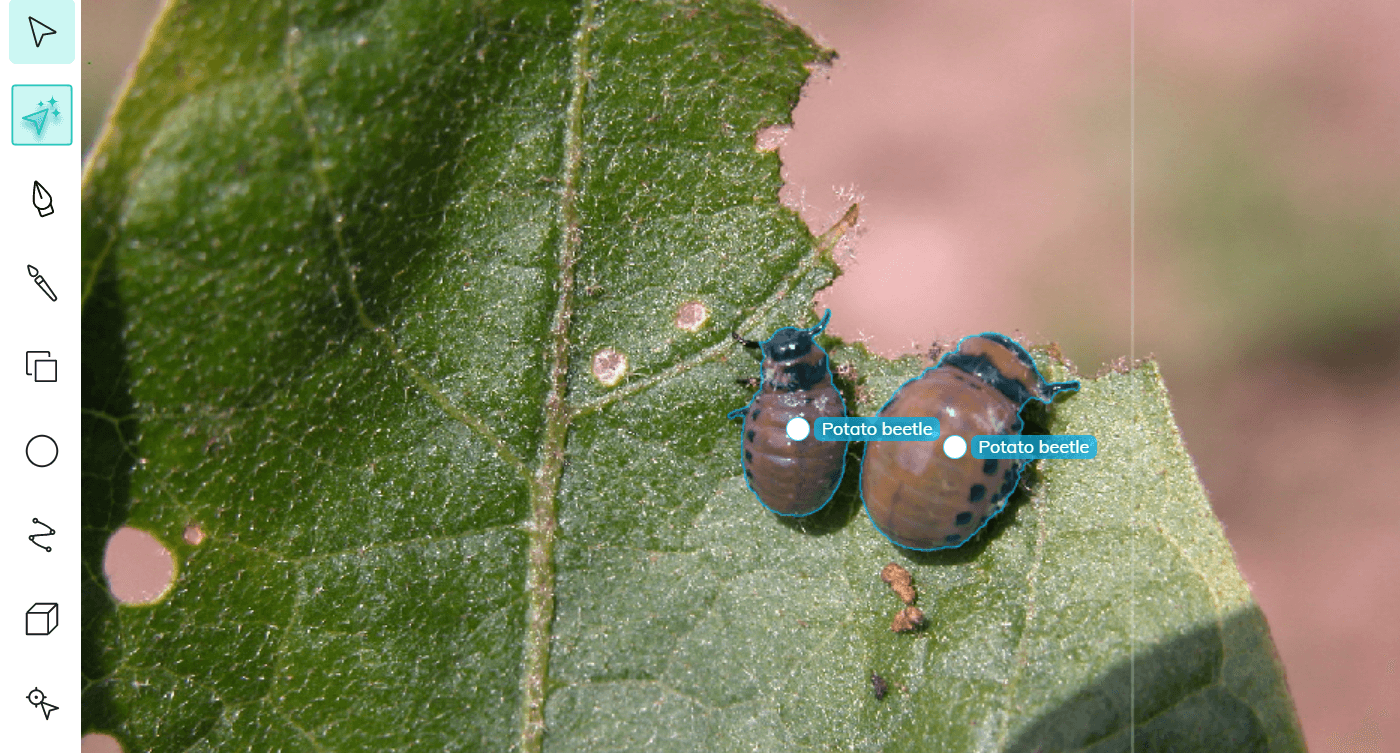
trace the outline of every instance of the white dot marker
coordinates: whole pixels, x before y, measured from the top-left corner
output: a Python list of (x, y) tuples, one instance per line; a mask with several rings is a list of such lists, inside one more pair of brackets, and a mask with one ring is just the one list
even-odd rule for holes
[(957, 459), (962, 457), (966, 454), (967, 448), (967, 443), (963, 438), (957, 435), (951, 435), (943, 442), (943, 450), (946, 456), (952, 459)]
[(805, 418), (799, 416), (791, 419), (786, 426), (786, 433), (789, 438), (794, 441), (801, 441), (805, 439), (810, 435), (811, 427), (809, 423)]

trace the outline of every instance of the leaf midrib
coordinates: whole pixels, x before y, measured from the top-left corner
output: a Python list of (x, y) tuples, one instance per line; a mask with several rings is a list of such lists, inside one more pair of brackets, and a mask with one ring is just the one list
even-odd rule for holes
[(573, 308), (575, 270), (582, 242), (582, 230), (577, 203), (583, 155), (583, 109), (587, 93), (589, 56), (596, 0), (587, 0), (581, 8), (577, 27), (571, 40), (570, 80), (572, 89), (565, 117), (562, 147), (559, 245), (556, 282), (557, 298), (549, 342), (549, 389), (544, 402), (544, 431), (529, 496), (531, 516), (527, 531), (529, 544), (526, 579), (527, 606), (522, 660), (520, 750), (524, 753), (541, 752), (544, 732), (545, 679), (548, 671), (550, 640), (555, 607), (555, 573), (554, 552), (557, 535), (557, 500), (571, 415), (566, 402), (568, 386), (570, 331)]

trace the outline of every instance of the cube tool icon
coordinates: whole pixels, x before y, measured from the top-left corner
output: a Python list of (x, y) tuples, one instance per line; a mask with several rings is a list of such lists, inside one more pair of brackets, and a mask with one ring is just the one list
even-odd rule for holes
[(50, 635), (58, 626), (58, 603), (34, 603), (26, 613), (26, 635)]

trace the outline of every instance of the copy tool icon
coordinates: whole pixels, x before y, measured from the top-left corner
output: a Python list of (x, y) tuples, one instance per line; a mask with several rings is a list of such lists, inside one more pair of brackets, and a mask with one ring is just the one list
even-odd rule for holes
[(27, 351), (25, 355), (25, 372), (27, 376), (31, 376), (35, 382), (57, 382), (57, 360), (50, 357), (50, 351)]

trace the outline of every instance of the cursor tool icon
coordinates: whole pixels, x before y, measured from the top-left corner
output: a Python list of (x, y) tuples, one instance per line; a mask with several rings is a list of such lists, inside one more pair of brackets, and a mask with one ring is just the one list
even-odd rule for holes
[(40, 45), (45, 37), (56, 34), (56, 30), (48, 26), (30, 15), (28, 19), (34, 43), (37, 49)]

